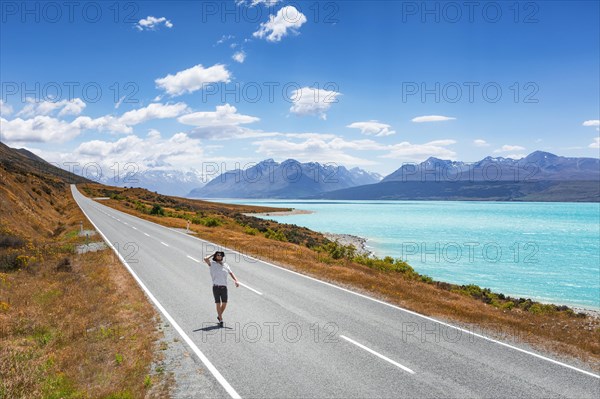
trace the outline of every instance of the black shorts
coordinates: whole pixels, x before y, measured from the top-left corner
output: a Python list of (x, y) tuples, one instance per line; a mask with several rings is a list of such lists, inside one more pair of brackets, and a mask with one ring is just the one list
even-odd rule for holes
[(215, 299), (215, 303), (227, 303), (228, 299), (228, 297), (227, 286), (219, 286), (213, 285), (213, 294)]

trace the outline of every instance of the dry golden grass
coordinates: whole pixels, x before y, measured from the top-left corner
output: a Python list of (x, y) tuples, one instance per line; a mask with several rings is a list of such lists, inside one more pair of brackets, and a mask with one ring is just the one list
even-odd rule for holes
[(77, 236), (80, 221), (86, 229), (93, 229), (71, 197), (69, 186), (57, 178), (27, 173), (7, 172), (0, 164), (0, 202), (3, 208), (0, 223), (0, 239), (19, 237), (25, 245), (0, 247), (0, 257), (17, 252), (23, 260), (18, 270), (0, 273), (0, 398), (89, 398), (110, 397), (135, 398), (168, 396), (169, 375), (149, 375), (151, 363), (161, 355), (156, 342), (160, 337), (157, 314), (134, 280), (109, 250), (79, 255), (74, 254), (73, 247), (85, 239)]
[[(586, 363), (596, 370), (600, 370), (600, 320), (567, 312), (534, 313), (515, 308), (511, 310), (498, 308), (466, 295), (444, 289), (444, 284), (439, 285), (408, 278), (400, 273), (377, 270), (355, 262), (342, 259), (336, 260), (305, 246), (265, 238), (262, 234), (250, 235), (245, 233), (245, 228), (232, 219), (233, 214), (221, 211), (214, 203), (205, 212), (219, 218), (223, 225), (215, 227), (192, 225), (192, 229), (203, 239), (237, 250), (242, 253), (273, 262), (287, 268), (349, 288), (423, 314), (464, 326), (470, 330), (515, 343), (527, 343), (536, 348), (552, 352), (567, 359), (574, 358)], [(179, 218), (151, 215), (135, 210), (131, 204), (136, 200), (146, 203), (139, 191), (125, 190), (119, 192), (126, 196), (126, 200), (106, 200), (103, 204), (139, 217), (170, 227), (186, 228), (186, 220)], [(320, 242), (319, 233), (313, 232), (315, 241)], [(196, 207), (203, 210), (203, 202), (197, 202)], [(164, 208), (169, 212), (176, 212), (174, 208)]]

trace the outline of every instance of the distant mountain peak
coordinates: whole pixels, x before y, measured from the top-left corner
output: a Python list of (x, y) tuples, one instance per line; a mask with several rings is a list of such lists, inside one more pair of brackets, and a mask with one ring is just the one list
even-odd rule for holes
[(529, 160), (540, 159), (555, 159), (560, 157), (556, 155), (551, 153), (539, 150), (537, 150), (528, 155), (525, 159)]

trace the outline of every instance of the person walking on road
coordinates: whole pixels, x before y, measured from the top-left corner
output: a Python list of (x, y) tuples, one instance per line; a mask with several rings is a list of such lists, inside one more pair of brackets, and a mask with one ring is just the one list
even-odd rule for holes
[(217, 251), (212, 255), (204, 256), (204, 261), (208, 264), (213, 282), (213, 293), (216, 305), (217, 313), (217, 317), (220, 327), (223, 327), (223, 313), (226, 307), (228, 300), (228, 296), (227, 285), (228, 275), (230, 275), (234, 281), (236, 287), (239, 287), (239, 282), (227, 263), (224, 261), (225, 253), (221, 251)]

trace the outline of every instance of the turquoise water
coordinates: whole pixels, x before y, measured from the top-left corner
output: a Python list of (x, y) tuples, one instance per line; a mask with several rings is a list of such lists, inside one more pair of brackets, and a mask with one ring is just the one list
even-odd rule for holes
[(600, 309), (600, 204), (588, 203), (548, 203), (429, 201), (365, 201), (237, 200), (217, 200), (222, 202), (287, 207), (315, 211), (311, 214), (264, 217), (280, 222), (297, 224), (317, 231), (352, 234), (367, 238), (369, 249), (379, 256), (391, 256), (404, 259), (419, 272), (438, 280), (462, 284), (471, 283), (513, 296), (531, 298), (538, 301)]

